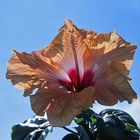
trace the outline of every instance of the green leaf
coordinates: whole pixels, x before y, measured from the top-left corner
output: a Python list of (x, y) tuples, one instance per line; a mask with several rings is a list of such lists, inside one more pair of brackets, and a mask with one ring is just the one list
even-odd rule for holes
[(96, 125), (97, 121), (97, 120), (92, 114), (90, 117), (90, 122), (93, 124), (91, 125)]
[(131, 132), (137, 135), (140, 135), (140, 131), (138, 127), (128, 123), (126, 123), (125, 126), (125, 130), (129, 132)]
[(101, 120), (97, 120), (97, 138), (101, 140), (108, 139), (112, 138), (110, 139), (121, 140), (134, 140), (139, 139), (140, 135), (138, 132), (137, 130), (136, 132), (137, 125), (133, 118), (127, 113), (123, 111), (114, 109), (107, 109), (102, 111), (98, 114), (103, 118)]
[(49, 123), (47, 119), (44, 117), (36, 116), (32, 118), (27, 120), (22, 123), (15, 125), (12, 127), (12, 131), (11, 136), (12, 140), (45, 140), (45, 139), (48, 134), (52, 129), (52, 127)]
[(82, 125), (84, 120), (82, 119), (84, 118), (75, 118), (74, 120), (76, 124), (81, 125)]
[(136, 127), (134, 125), (127, 123), (125, 123), (125, 130), (130, 131), (130, 132), (134, 130), (135, 130)]
[(75, 128), (79, 134), (80, 138), (80, 140), (91, 140), (88, 134), (85, 129), (81, 126), (79, 126)]
[(75, 134), (72, 133), (65, 135), (62, 140), (80, 140), (78, 136)]
[(76, 124), (80, 125), (84, 125), (88, 123), (91, 123), (92, 125), (96, 125), (96, 121), (97, 123), (95, 116), (96, 113), (92, 110), (90, 109), (86, 109), (88, 110), (84, 111), (80, 114), (76, 116), (74, 120)]

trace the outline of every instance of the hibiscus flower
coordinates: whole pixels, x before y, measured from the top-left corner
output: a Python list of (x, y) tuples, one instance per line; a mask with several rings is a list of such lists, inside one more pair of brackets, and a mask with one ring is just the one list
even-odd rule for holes
[(39, 51), (35, 51), (31, 53), (13, 51), (12, 56), (8, 63), (7, 68), (7, 72), (6, 77), (11, 80), (12, 84), (19, 88), (24, 90), (24, 96), (30, 96), (31, 106), (33, 111), (38, 115), (42, 115), (47, 114), (48, 119), (52, 125), (57, 126), (62, 126), (69, 125), (75, 116), (79, 114), (84, 110), (92, 106), (92, 104), (96, 101), (103, 105), (107, 105), (110, 106), (115, 104), (126, 100), (130, 103), (137, 97), (135, 92), (131, 87), (129, 82), (130, 80), (129, 76), (129, 72), (136, 46), (131, 44), (120, 37), (117, 33), (113, 32), (103, 34), (102, 32), (98, 34), (94, 31), (79, 29), (69, 20), (66, 20), (64, 25), (59, 31), (59, 32), (53, 40), (48, 46), (44, 48)]

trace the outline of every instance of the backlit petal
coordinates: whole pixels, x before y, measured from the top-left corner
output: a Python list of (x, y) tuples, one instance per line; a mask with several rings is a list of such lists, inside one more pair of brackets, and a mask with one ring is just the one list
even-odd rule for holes
[(95, 99), (100, 103), (104, 105), (113, 105), (117, 103), (118, 101), (122, 101), (121, 102), (126, 100), (130, 103), (132, 103), (133, 99), (137, 98), (137, 96), (135, 92), (131, 87), (129, 81), (129, 80), (131, 80), (122, 73), (118, 71), (121, 69), (126, 69), (124, 65), (125, 64), (123, 64), (118, 67), (114, 66), (116, 65), (111, 64), (107, 71), (103, 73), (102, 74), (97, 81), (95, 89)]
[(58, 34), (50, 44), (50, 45), (43, 49), (45, 55), (50, 58), (62, 68), (67, 73), (69, 73), (69, 70), (74, 69), (77, 71), (78, 75), (82, 76), (84, 71), (83, 64), (83, 55), (85, 51), (86, 48), (83, 42), (83, 39), (81, 35), (81, 30), (80, 30), (75, 26), (74, 26), (72, 22), (66, 19), (65, 24), (60, 30)]
[[(133, 56), (135, 51), (136, 47), (135, 45), (132, 45), (128, 42), (127, 42), (123, 39), (117, 34), (114, 32), (113, 32), (106, 34), (98, 34), (94, 32), (91, 31), (90, 33), (86, 32), (87, 36), (85, 39), (85, 41), (87, 48), (84, 55), (85, 64), (84, 62), (85, 67), (89, 69), (93, 68), (93, 65), (98, 65), (98, 67), (104, 69), (104, 67), (106, 67), (108, 62), (114, 62), (121, 63), (125, 64), (125, 68), (126, 66), (127, 70), (129, 70), (132, 63)], [(124, 73), (126, 72), (124, 71), (123, 71)], [(93, 60), (95, 61), (92, 61)]]
[(62, 126), (69, 125), (75, 116), (77, 115), (87, 108), (92, 105), (93, 101), (94, 92), (94, 88), (92, 87), (88, 87), (81, 92), (79, 93), (67, 93), (67, 91), (65, 89), (61, 88), (56, 90), (56, 89), (41, 90), (41, 91), (34, 95), (31, 95), (31, 105), (33, 110), (36, 114), (41, 115), (45, 112), (46, 112), (50, 123), (55, 126)]
[[(93, 81), (95, 81), (95, 86), (97, 87), (96, 92), (96, 96), (97, 96), (96, 100), (105, 105), (112, 105), (117, 104), (118, 100), (122, 101), (127, 100), (130, 104), (134, 98), (137, 98), (136, 94), (132, 88), (131, 87), (129, 83), (130, 78), (129, 77), (129, 72), (131, 65), (133, 61), (133, 57), (136, 47), (135, 45), (132, 45), (124, 40), (119, 35), (114, 32), (113, 32), (106, 34), (98, 34), (94, 32), (91, 31), (90, 33), (86, 32), (87, 36), (85, 39), (85, 41), (87, 48), (84, 55), (84, 65), (85, 69), (92, 69), (93, 73), (94, 73), (94, 77)], [(100, 87), (101, 84), (105, 86)]]
[(63, 77), (63, 78), (68, 80), (68, 77), (65, 72), (48, 63), (45, 61), (45, 57), (41, 57), (43, 56), (39, 53), (41, 52), (25, 53), (21, 53), (14, 51), (13, 52), (12, 58), (9, 61), (7, 67), (7, 72), (6, 77), (12, 81), (12, 84), (19, 88), (24, 90), (24, 96), (26, 96), (32, 93), (33, 90), (37, 88), (41, 88), (45, 86), (50, 85), (50, 83), (54, 85), (59, 84), (55, 82), (57, 82), (57, 78)]

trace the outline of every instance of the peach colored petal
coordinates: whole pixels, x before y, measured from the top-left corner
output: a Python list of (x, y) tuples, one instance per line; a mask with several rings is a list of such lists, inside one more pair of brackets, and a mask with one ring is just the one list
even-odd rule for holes
[[(85, 43), (87, 47), (86, 52), (85, 50), (84, 58), (85, 62), (84, 65), (87, 69), (87, 66), (89, 69), (92, 68), (95, 63), (101, 63), (106, 65), (107, 62), (110, 61), (122, 63), (126, 65), (127, 70), (129, 70), (132, 63), (133, 56), (135, 51), (136, 47), (135, 45), (132, 45), (124, 40), (117, 34), (114, 32), (113, 32), (106, 34), (98, 34), (94, 32), (91, 31), (89, 34), (87, 31), (87, 36), (85, 39)], [(93, 60), (95, 61), (90, 61)], [(102, 62), (97, 62), (100, 61)]]
[[(66, 20), (64, 25), (61, 29), (57, 36), (55, 38), (47, 48), (44, 48), (45, 53), (54, 60), (58, 62), (59, 61), (60, 63), (64, 68), (66, 72), (70, 69), (74, 67), (75, 61), (73, 57), (73, 53), (71, 49), (71, 46), (77, 46), (76, 51), (78, 62), (79, 67), (81, 72), (82, 73), (87, 70), (92, 69), (94, 64), (97, 62), (95, 61), (101, 61), (105, 60), (105, 62), (101, 62), (106, 66), (108, 66), (105, 64), (109, 61), (114, 61), (125, 64), (125, 65), (128, 71), (129, 70), (132, 63), (132, 61), (134, 53), (136, 46), (132, 45), (128, 42), (121, 38), (117, 33), (113, 32), (102, 34), (103, 33), (98, 34), (94, 31), (90, 31), (78, 29), (71, 21), (67, 20)], [(74, 44), (71, 44), (73, 43), (68, 41), (73, 38), (74, 40)], [(108, 57), (108, 59), (105, 59), (106, 54)], [(126, 71), (122, 70), (122, 72), (126, 73)], [(104, 66), (102, 66), (103, 70), (104, 68), (103, 69)]]
[[(97, 78), (104, 72), (108, 70), (108, 69), (111, 65), (109, 64), (114, 63), (115, 66), (116, 64), (116, 69), (118, 69), (118, 72), (122, 73), (123, 75), (128, 76), (129, 74), (129, 70), (132, 63), (135, 47), (133, 46), (126, 46), (122, 48), (115, 49), (102, 56), (98, 58), (93, 62), (92, 67), (96, 77)], [(121, 70), (119, 66), (120, 65), (124, 65), (124, 67), (121, 67)]]
[(21, 53), (14, 51), (13, 52), (12, 57), (9, 61), (7, 67), (7, 72), (6, 77), (12, 81), (12, 84), (21, 89), (24, 90), (24, 96), (26, 96), (32, 93), (33, 90), (37, 88), (41, 88), (50, 84), (51, 83), (54, 85), (58, 85), (56, 78), (60, 76), (61, 77), (67, 78), (67, 75), (63, 71), (48, 63), (44, 60), (45, 58), (41, 56), (42, 55), (38, 52), (28, 53)]
[(77, 115), (87, 108), (92, 105), (93, 101), (92, 99), (94, 94), (94, 89), (93, 87), (89, 87), (78, 93), (66, 93), (66, 90), (61, 88), (56, 90), (57, 89), (47, 90), (43, 90), (34, 95), (31, 95), (30, 97), (31, 101), (31, 105), (33, 110), (36, 114), (42, 115), (42, 113), (46, 112), (48, 117), (48, 119), (53, 126), (62, 126), (69, 125), (75, 116)]
[[(84, 64), (84, 68), (88, 70), (88, 69), (92, 69), (93, 73), (94, 73), (94, 77), (93, 81), (95, 81), (96, 92), (96, 100), (102, 104), (107, 105), (112, 105), (117, 104), (118, 100), (122, 101), (127, 100), (130, 104), (134, 98), (137, 98), (136, 94), (132, 88), (131, 87), (129, 83), (130, 78), (129, 77), (129, 72), (131, 65), (133, 61), (133, 57), (135, 52), (136, 46), (131, 44), (127, 42), (114, 32), (113, 32), (106, 34), (98, 34), (93, 31), (85, 31), (86, 36), (87, 36), (84, 40), (87, 47), (87, 48), (84, 54), (84, 60), (83, 58)], [(99, 86), (102, 84), (102, 87)]]
[(126, 69), (123, 64), (116, 68), (116, 66), (112, 64), (109, 65), (111, 65), (108, 69), (108, 70), (103, 73), (102, 74), (97, 81), (95, 89), (95, 94), (94, 98), (100, 103), (104, 105), (113, 105), (117, 103), (118, 101), (122, 101), (121, 102), (126, 100), (129, 102), (127, 103), (132, 103), (132, 100), (136, 98), (137, 98), (137, 96), (135, 92), (131, 87), (129, 83), (129, 80), (131, 80), (120, 72), (119, 73), (118, 69)]
[(45, 55), (55, 62), (55, 64), (59, 65), (67, 74), (69, 70), (75, 68), (79, 71), (81, 76), (82, 76), (84, 70), (83, 67), (83, 55), (85, 51), (86, 48), (83, 42), (83, 38), (81, 35), (81, 30), (80, 30), (75, 26), (74, 26), (72, 22), (66, 19), (65, 24), (60, 30), (58, 34), (50, 44), (46, 48), (42, 49), (42, 50), (44, 54)]

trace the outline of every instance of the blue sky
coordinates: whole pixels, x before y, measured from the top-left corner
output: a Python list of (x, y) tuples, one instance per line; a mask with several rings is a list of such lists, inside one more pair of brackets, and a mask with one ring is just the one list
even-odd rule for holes
[[(24, 51), (29, 52), (40, 49), (49, 43), (57, 33), (58, 29), (63, 25), (65, 19), (70, 19), (80, 28), (95, 30), (98, 32), (109, 32), (115, 29), (124, 39), (140, 46), (140, 0), (19, 0), (5, 0), (0, 2), (0, 82), (1, 80), (0, 89), (0, 108), (1, 112), (0, 119), (0, 139), (5, 140), (10, 140), (10, 132), (11, 126), (15, 124), (23, 121), (33, 116), (34, 114), (31, 110), (30, 106), (29, 99), (22, 96), (22, 91), (16, 89), (12, 86), (10, 82), (5, 79), (6, 65), (7, 61), (11, 56), (11, 51), (14, 49), (18, 51)], [(140, 75), (139, 71), (140, 63), (140, 48), (137, 49), (131, 71), (132, 82), (131, 83), (134, 90), (138, 93), (138, 97), (140, 97)], [(140, 109), (139, 98), (137, 103), (131, 106), (125, 103), (117, 106), (125, 109), (126, 111), (131, 109), (130, 113), (134, 116), (139, 113)], [(65, 132), (61, 129), (56, 129), (52, 134), (51, 133), (47, 139), (59, 140)], [(95, 105), (97, 111), (97, 108), (100, 108), (100, 105)], [(140, 124), (140, 119), (136, 121)]]

